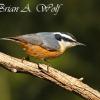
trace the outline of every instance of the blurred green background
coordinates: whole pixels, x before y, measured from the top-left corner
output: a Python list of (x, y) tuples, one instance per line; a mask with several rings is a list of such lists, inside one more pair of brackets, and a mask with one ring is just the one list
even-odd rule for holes
[[(54, 67), (72, 76), (79, 78), (84, 77), (84, 78), (83, 82), (100, 91), (100, 38), (100, 0), (47, 0), (49, 1), (43, 0), (44, 1), (38, 0), (0, 0), (0, 3), (4, 3), (7, 6), (20, 6), (22, 9), (28, 3), (30, 4), (30, 8), (32, 11), (31, 13), (27, 12), (28, 13), (10, 13), (4, 12), (0, 13), (0, 37), (6, 37), (32, 33), (39, 32), (44, 32), (59, 31), (68, 32), (72, 33), (76, 37), (78, 41), (85, 43), (88, 46), (84, 47), (78, 46), (70, 49), (65, 52), (65, 54), (58, 58), (49, 61)], [(52, 83), (34, 76), (34, 77), (30, 75), (18, 73), (12, 73), (0, 67), (0, 100), (41, 100), (39, 99), (48, 100), (84, 100), (84, 99), (73, 93), (65, 90), (58, 86)], [(25, 56), (25, 54), (18, 45), (9, 41), (1, 41), (0, 39), (0, 51), (13, 56), (16, 57), (21, 58)], [(57, 15), (53, 15), (53, 14), (49, 12), (47, 13), (38, 13), (35, 8), (38, 3), (48, 4), (53, 3), (54, 5), (63, 3), (63, 5), (60, 9), (59, 13)], [(32, 62), (33, 60), (34, 62), (34, 57), (30, 57)]]

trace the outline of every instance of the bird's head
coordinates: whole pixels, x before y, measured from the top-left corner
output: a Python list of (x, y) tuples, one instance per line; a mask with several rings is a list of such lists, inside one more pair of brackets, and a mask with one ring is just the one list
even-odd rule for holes
[(71, 34), (69, 33), (59, 32), (55, 32), (54, 34), (56, 39), (57, 39), (58, 42), (60, 46), (60, 51), (63, 52), (67, 49), (73, 47), (73, 46), (82, 45), (84, 46), (84, 44), (77, 41), (75, 37)]

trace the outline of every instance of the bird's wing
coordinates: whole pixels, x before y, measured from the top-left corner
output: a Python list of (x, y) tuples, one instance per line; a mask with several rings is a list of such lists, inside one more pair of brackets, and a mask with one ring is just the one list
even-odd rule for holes
[(60, 46), (58, 42), (55, 38), (54, 34), (51, 32), (44, 32), (40, 33), (37, 33), (37, 36), (41, 37), (42, 43), (42, 45), (40, 45), (48, 50), (52, 51), (57, 50), (61, 49), (60, 48)]
[(26, 43), (30, 43), (36, 45), (38, 45), (48, 50), (52, 51), (59, 50), (60, 47), (58, 41), (55, 39), (54, 34), (53, 34), (50, 32), (39, 32), (41, 33), (32, 34), (28, 34), (15, 37), (8, 38), (9, 41), (11, 39), (17, 42), (18, 41), (25, 42)]

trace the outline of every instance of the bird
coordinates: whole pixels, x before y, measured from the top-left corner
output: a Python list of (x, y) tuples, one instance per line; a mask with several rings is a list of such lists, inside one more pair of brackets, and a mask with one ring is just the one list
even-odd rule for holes
[(23, 49), (24, 51), (25, 49), (26, 54), (27, 54), (34, 57), (38, 58), (38, 59), (46, 61), (47, 59), (59, 57), (61, 55), (68, 49), (75, 46), (79, 45), (83, 45), (84, 47), (84, 44), (77, 41), (76, 39), (71, 33), (67, 32), (37, 32), (39, 33), (34, 33), (22, 35), (17, 36), (13, 37), (1, 38), (4, 40), (8, 40), (18, 43)]

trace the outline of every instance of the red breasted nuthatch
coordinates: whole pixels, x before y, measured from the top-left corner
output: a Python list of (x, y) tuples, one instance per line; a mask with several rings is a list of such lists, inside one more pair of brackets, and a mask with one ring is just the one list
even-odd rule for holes
[(76, 41), (75, 37), (71, 34), (67, 32), (68, 33), (60, 32), (41, 32), (37, 33), (29, 34), (19, 36), (6, 38), (1, 38), (5, 40), (10, 40), (16, 42), (22, 46), (26, 52), (26, 53), (30, 55), (38, 58), (42, 60), (50, 58), (54, 58), (59, 56), (64, 53), (65, 50), (71, 47), (78, 45), (83, 45), (85, 44)]

